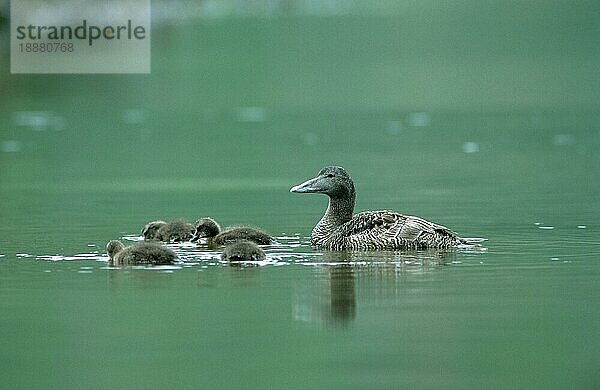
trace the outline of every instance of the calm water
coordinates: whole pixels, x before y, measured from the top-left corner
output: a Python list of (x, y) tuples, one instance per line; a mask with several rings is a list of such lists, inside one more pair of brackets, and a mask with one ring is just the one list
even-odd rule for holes
[[(600, 224), (600, 114), (589, 103), (599, 90), (589, 76), (600, 55), (594, 41), (579, 36), (579, 26), (589, 28), (588, 12), (557, 12), (568, 40), (547, 40), (547, 24), (509, 30), (524, 46), (511, 50), (512, 41), (488, 42), (489, 35), (467, 34), (454, 48), (435, 38), (455, 34), (449, 19), (428, 39), (392, 18), (303, 19), (275, 22), (238, 20), (166, 28), (154, 38), (152, 76), (9, 76), (3, 61), (0, 119), (0, 342), (0, 381), (8, 388), (457, 388), (598, 388), (600, 384)], [(324, 196), (292, 194), (288, 190), (329, 164), (345, 165), (356, 181), (357, 211), (385, 208), (420, 216), (447, 226), (466, 237), (487, 237), (484, 248), (446, 253), (410, 252), (335, 253), (312, 250), (306, 237), (327, 206)], [(191, 245), (173, 246), (184, 262), (174, 267), (107, 269), (105, 246), (109, 240), (136, 241), (141, 227), (150, 220), (212, 216), (223, 225), (246, 224), (260, 226), (278, 238), (279, 244), (265, 248), (268, 259), (265, 263), (236, 267), (219, 262), (220, 253)], [(495, 90), (485, 83), (491, 64), (523, 76), (519, 81), (501, 73)], [(431, 49), (450, 62), (430, 61), (431, 81), (418, 70)], [(216, 66), (201, 53), (222, 53)], [(555, 57), (566, 45), (572, 50), (569, 58)], [(474, 71), (455, 78), (464, 63)], [(491, 35), (520, 22), (492, 27)], [(414, 86), (398, 75), (416, 76)], [(356, 21), (367, 35), (355, 35)], [(407, 41), (396, 46), (398, 33)]]
[[(241, 150), (237, 158), (249, 158), (234, 173), (202, 172), (183, 178), (93, 177), (4, 181), (0, 195), (3, 204), (0, 273), (3, 381), (13, 387), (64, 388), (120, 386), (245, 387), (287, 386), (308, 387), (487, 387), (592, 388), (598, 384), (600, 240), (598, 223), (597, 136), (586, 128), (570, 127), (565, 146), (551, 129), (543, 136), (514, 124), (514, 137), (497, 141), (493, 126), (469, 137), (463, 125), (481, 120), (472, 116), (446, 117), (425, 127), (408, 127), (399, 134), (386, 134), (385, 119), (375, 115), (363, 123), (381, 131), (381, 141), (359, 132), (346, 139), (346, 156), (339, 161), (352, 171), (358, 188), (358, 209), (389, 208), (420, 215), (452, 227), (463, 235), (488, 237), (484, 249), (442, 254), (426, 252), (392, 253), (322, 253), (307, 246), (307, 236), (326, 205), (325, 197), (291, 194), (288, 188), (315, 173), (320, 166), (302, 167), (294, 173), (279, 173), (275, 163), (263, 173), (254, 173), (250, 151)], [(107, 269), (104, 246), (109, 239), (137, 240), (141, 225), (154, 218), (196, 217), (212, 215), (224, 224), (249, 223), (261, 226), (280, 238), (278, 245), (266, 248), (269, 260), (256, 266), (234, 267), (219, 262), (219, 252), (183, 245), (174, 248), (185, 262), (181, 266), (156, 269)], [(29, 151), (2, 154), (5, 173), (23, 163), (37, 164)], [(442, 132), (453, 132), (456, 142), (440, 142)], [(299, 141), (299, 155), (324, 145), (304, 145)], [(57, 172), (67, 164), (55, 160), (47, 172)], [(265, 158), (274, 160), (265, 144), (247, 146), (263, 149)], [(427, 155), (405, 144), (421, 142)], [(391, 141), (402, 153), (380, 152), (392, 148)], [(502, 118), (485, 118), (491, 122), (502, 122)], [(371, 143), (366, 153), (360, 147)]]

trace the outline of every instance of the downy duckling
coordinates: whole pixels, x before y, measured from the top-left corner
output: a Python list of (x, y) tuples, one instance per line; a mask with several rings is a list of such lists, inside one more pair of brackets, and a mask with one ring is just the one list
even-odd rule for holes
[(241, 239), (251, 241), (257, 244), (266, 245), (271, 244), (273, 241), (272, 237), (260, 230), (255, 228), (243, 226), (230, 228), (222, 232), (220, 227), (214, 219), (206, 217), (199, 219), (196, 223), (195, 233), (191, 240), (192, 242), (196, 242), (201, 238), (207, 238), (207, 245), (212, 248), (230, 243)]
[(109, 262), (109, 266), (143, 265), (145, 264), (156, 265), (173, 264), (177, 258), (176, 254), (170, 249), (164, 247), (156, 243), (150, 242), (137, 242), (127, 247), (121, 242), (117, 240), (111, 240), (107, 245), (107, 252), (110, 258)]
[(233, 262), (252, 261), (262, 261), (266, 259), (265, 252), (253, 242), (246, 240), (239, 240), (231, 243), (227, 244), (221, 256), (222, 260)]
[(183, 220), (180, 219), (167, 222), (160, 220), (150, 222), (143, 227), (141, 231), (145, 241), (161, 241), (170, 243), (173, 242), (182, 242), (189, 241), (193, 235), (195, 230), (195, 226)]

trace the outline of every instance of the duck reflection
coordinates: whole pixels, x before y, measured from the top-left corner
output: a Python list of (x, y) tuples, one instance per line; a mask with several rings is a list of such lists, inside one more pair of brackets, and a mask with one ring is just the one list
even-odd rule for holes
[(329, 268), (329, 285), (330, 289), (329, 322), (336, 324), (346, 324), (354, 319), (356, 314), (356, 303), (355, 280), (354, 270), (352, 266), (345, 265), (341, 265)]
[(352, 264), (348, 263), (350, 256), (348, 252), (328, 252), (322, 255), (326, 265), (315, 266), (316, 278), (312, 281), (314, 285), (298, 291), (294, 308), (294, 315), (297, 320), (321, 323), (334, 326), (348, 326), (356, 316), (356, 303), (355, 270)]
[(426, 275), (451, 261), (453, 252), (439, 251), (399, 252), (373, 252), (339, 251), (324, 252), (320, 262), (315, 265), (315, 277), (309, 286), (298, 287), (294, 307), (294, 316), (296, 320), (316, 323), (336, 327), (347, 327), (355, 320), (357, 313), (357, 283), (361, 286), (358, 290), (364, 292), (360, 295), (365, 301), (378, 300), (377, 295), (391, 293), (398, 294), (398, 285), (401, 280), (412, 275)]

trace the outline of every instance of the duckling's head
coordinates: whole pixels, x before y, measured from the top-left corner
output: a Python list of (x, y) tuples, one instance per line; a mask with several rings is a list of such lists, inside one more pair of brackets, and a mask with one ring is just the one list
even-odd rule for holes
[(124, 249), (126, 247), (120, 241), (116, 240), (113, 240), (109, 241), (106, 248), (107, 248), (107, 253), (111, 259), (113, 259), (115, 255)]
[(234, 262), (247, 261), (261, 261), (266, 259), (266, 256), (263, 250), (254, 243), (246, 240), (238, 240), (233, 243), (226, 246), (221, 256), (222, 260), (230, 261)]
[(152, 221), (147, 224), (142, 228), (141, 233), (145, 240), (152, 240), (157, 239), (157, 233), (160, 228), (165, 225), (166, 225), (166, 222), (161, 220), (156, 220), (158, 221)]
[(207, 218), (202, 218), (196, 221), (195, 228), (195, 233), (190, 241), (195, 242), (202, 238), (208, 238), (217, 236), (220, 233), (221, 229), (217, 222), (211, 218), (205, 217)]
[(353, 182), (350, 176), (344, 168), (337, 166), (329, 166), (322, 169), (317, 175), (317, 176), (291, 188), (289, 192), (304, 193), (322, 193), (334, 198), (341, 198), (354, 197), (355, 191)]

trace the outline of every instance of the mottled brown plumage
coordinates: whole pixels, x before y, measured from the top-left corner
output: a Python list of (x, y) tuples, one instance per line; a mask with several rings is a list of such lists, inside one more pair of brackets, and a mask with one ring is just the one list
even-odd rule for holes
[(197, 241), (201, 238), (207, 238), (207, 243), (209, 247), (215, 247), (228, 244), (241, 239), (251, 241), (257, 244), (266, 245), (271, 244), (273, 241), (272, 237), (260, 230), (255, 228), (243, 226), (230, 228), (222, 232), (220, 227), (214, 219), (210, 218), (201, 218), (196, 223), (196, 231), (191, 241), (193, 242)]
[(294, 187), (289, 191), (300, 193), (322, 193), (329, 196), (329, 205), (324, 215), (311, 232), (311, 242), (313, 246), (334, 250), (383, 250), (406, 249), (447, 248), (472, 242), (468, 239), (459, 238), (457, 234), (445, 227), (414, 216), (408, 216), (392, 211), (384, 210), (363, 212), (353, 215), (355, 200), (355, 191), (353, 180), (343, 167), (330, 166), (321, 170), (316, 177)]
[(176, 254), (171, 250), (156, 243), (148, 242), (138, 242), (126, 247), (120, 241), (112, 240), (107, 244), (107, 252), (109, 256), (109, 266), (145, 265), (146, 264), (150, 265), (173, 264), (177, 258)]

